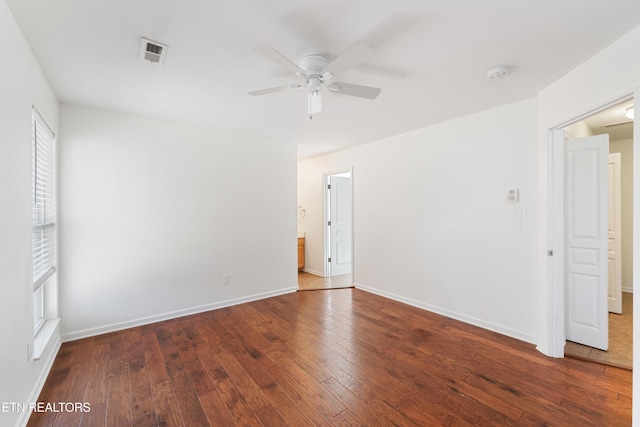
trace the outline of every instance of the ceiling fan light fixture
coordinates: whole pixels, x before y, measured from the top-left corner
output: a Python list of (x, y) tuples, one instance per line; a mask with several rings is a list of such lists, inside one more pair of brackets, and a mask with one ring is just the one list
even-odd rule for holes
[(626, 108), (625, 115), (626, 117), (633, 120), (634, 118), (634, 106), (631, 106)]
[(310, 76), (307, 82), (310, 91), (314, 92), (319, 90), (322, 84), (322, 80), (318, 77), (314, 75), (315, 76)]
[(310, 90), (308, 97), (308, 111), (310, 119), (312, 119), (313, 114), (321, 112), (322, 106), (322, 101), (321, 92), (318, 90)]

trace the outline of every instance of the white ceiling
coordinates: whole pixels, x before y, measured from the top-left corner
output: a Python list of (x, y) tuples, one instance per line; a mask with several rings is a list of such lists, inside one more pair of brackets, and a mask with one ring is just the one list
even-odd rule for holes
[(586, 118), (584, 122), (591, 130), (595, 134), (609, 134), (609, 141), (627, 140), (633, 138), (633, 119), (626, 117), (627, 109), (634, 106), (634, 101), (630, 100), (610, 107), (603, 111)]
[[(174, 0), (6, 0), (52, 87), (61, 101), (210, 126), (231, 128), (297, 144), (300, 159), (379, 139), (536, 95), (538, 91), (640, 24), (640, 1), (634, 0), (351, 0), (302, 1), (298, 0), (191, 0), (187, 2)], [(338, 77), (340, 81), (383, 88), (379, 97), (373, 101), (330, 93), (324, 96), (322, 112), (309, 121), (305, 91), (285, 92), (256, 97), (247, 96), (246, 91), (301, 82), (253, 50), (254, 46), (269, 45), (293, 60), (310, 53), (325, 53), (334, 58), (359, 41), (369, 44), (375, 50), (371, 59)], [(142, 36), (170, 45), (165, 66), (139, 60), (140, 40)], [(497, 65), (513, 66), (513, 72), (503, 79), (487, 80), (487, 70)]]

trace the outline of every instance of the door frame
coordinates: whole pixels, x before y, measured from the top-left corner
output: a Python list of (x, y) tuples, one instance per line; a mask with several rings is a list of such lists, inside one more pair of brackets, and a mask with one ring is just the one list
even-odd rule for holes
[(330, 237), (327, 225), (329, 218), (329, 195), (327, 187), (329, 178), (330, 176), (348, 173), (350, 174), (351, 198), (350, 196), (351, 210), (351, 225), (352, 229), (351, 236), (351, 266), (352, 282), (356, 283), (353, 281), (354, 269), (354, 213), (354, 185), (353, 181), (354, 177), (353, 171), (353, 167), (348, 167), (350, 168), (341, 169), (323, 173), (322, 183), (323, 193), (323, 243), (324, 269), (323, 273), (324, 277), (330, 277), (330, 263), (327, 261), (331, 252), (330, 241)]
[[(614, 200), (613, 204), (615, 208), (613, 219), (615, 231), (615, 246), (614, 250), (616, 255), (614, 266), (616, 276), (614, 289), (615, 295), (615, 307), (612, 311), (610, 296), (608, 303), (609, 312), (622, 314), (622, 251), (621, 247), (622, 235), (622, 228), (621, 189), (621, 152), (609, 153), (609, 166), (611, 165), (613, 157), (613, 163), (617, 165), (615, 169), (613, 186), (611, 180), (609, 183), (609, 201), (613, 193)], [(609, 283), (608, 291), (611, 291), (611, 283)], [(611, 215), (611, 203), (608, 210)], [(612, 216), (609, 215), (610, 224)]]
[[(564, 128), (623, 102), (634, 99), (634, 105), (640, 98), (640, 91), (630, 91), (623, 95), (604, 103), (600, 106), (586, 111), (552, 128), (547, 131), (547, 204), (548, 208), (547, 217), (549, 225), (547, 239), (547, 254), (550, 265), (547, 277), (548, 286), (551, 291), (551, 343), (550, 356), (560, 358), (564, 357), (564, 348), (566, 343), (565, 258), (564, 167)], [(640, 240), (640, 231), (636, 226), (640, 221), (636, 221), (640, 207), (640, 174), (634, 170), (633, 216), (634, 232), (633, 238), (634, 244), (633, 264), (636, 265), (640, 259), (640, 252), (638, 244)], [(640, 148), (638, 142), (638, 134), (640, 126), (638, 119), (634, 119), (634, 135), (633, 139), (634, 155), (634, 165), (640, 164)], [(633, 285), (635, 302), (637, 275), (634, 274)], [(634, 328), (634, 347), (636, 340), (636, 333)]]

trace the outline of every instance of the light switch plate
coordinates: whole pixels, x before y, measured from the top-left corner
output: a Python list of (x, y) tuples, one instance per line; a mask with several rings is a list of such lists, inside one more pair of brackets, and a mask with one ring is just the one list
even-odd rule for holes
[(525, 204), (519, 204), (513, 207), (513, 217), (526, 217), (527, 215), (527, 205)]
[(512, 217), (512, 230), (514, 231), (518, 231), (522, 230), (522, 219), (518, 217), (514, 217), (513, 219)]

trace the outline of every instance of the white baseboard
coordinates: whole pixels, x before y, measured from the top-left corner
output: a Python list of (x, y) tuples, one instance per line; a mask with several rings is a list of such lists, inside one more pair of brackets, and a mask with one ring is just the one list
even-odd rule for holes
[(538, 343), (537, 337), (532, 336), (510, 328), (506, 328), (502, 326), (439, 307), (384, 291), (369, 287), (355, 282), (354, 286), (359, 289), (416, 307), (456, 320), (466, 323), (510, 337), (526, 342), (537, 345)]
[(62, 342), (67, 342), (126, 329), (171, 319), (213, 310), (226, 307), (294, 292), (299, 288), (295, 286), (247, 296), (184, 309), (169, 312), (160, 314), (102, 326), (68, 333), (62, 335)]
[(306, 269), (307, 268), (303, 269), (303, 273), (304, 272), (315, 275), (320, 277), (324, 277), (324, 274), (320, 272), (314, 271), (316, 270)]
[(627, 288), (623, 287), (622, 290), (622, 292), (631, 293), (633, 293), (633, 288)]
[[(48, 346), (51, 345), (52, 350), (47, 353), (45, 350), (46, 358), (40, 358), (37, 363), (43, 364), (42, 368), (36, 380), (27, 400), (24, 402), (37, 402), (40, 394), (62, 344), (59, 334), (54, 340), (50, 342)], [(21, 414), (16, 424), (17, 427), (25, 427), (28, 423), (32, 411), (23, 411)]]

